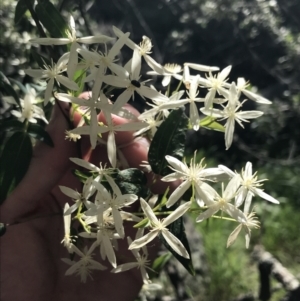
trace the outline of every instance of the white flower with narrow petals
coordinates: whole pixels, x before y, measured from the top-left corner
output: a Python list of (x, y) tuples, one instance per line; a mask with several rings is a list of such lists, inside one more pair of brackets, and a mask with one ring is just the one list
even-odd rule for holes
[(115, 231), (114, 225), (111, 216), (111, 212), (108, 212), (109, 210), (101, 213), (96, 216), (97, 229), (97, 233), (92, 232), (92, 233), (83, 232), (78, 234), (82, 237), (96, 239), (96, 246), (100, 245), (100, 254), (102, 259), (104, 260), (107, 258), (111, 265), (115, 268), (117, 265), (116, 257), (113, 245), (113, 243), (116, 239), (120, 239), (120, 237)]
[(227, 247), (231, 246), (235, 241), (238, 235), (243, 228), (245, 232), (246, 248), (250, 247), (249, 246), (251, 235), (251, 228), (255, 228), (256, 229), (260, 228), (260, 223), (255, 215), (255, 212), (247, 213), (243, 212), (245, 213), (245, 221), (241, 222), (240, 223), (233, 231), (229, 236), (227, 242)]
[[(159, 74), (161, 74), (164, 70), (164, 68), (159, 64), (149, 55), (151, 52), (152, 47), (152, 43), (150, 39), (148, 37), (144, 36), (142, 42), (138, 45), (134, 43), (131, 39), (127, 38), (125, 42), (126, 45), (133, 50), (137, 50), (136, 65), (137, 63), (140, 67), (141, 65), (141, 57), (143, 57), (150, 68)], [(114, 26), (113, 25), (113, 30), (114, 32), (119, 38), (125, 35), (121, 30)]]
[(162, 81), (162, 85), (165, 87), (169, 85), (172, 77), (177, 78), (175, 79), (180, 80), (182, 79), (182, 75), (178, 74), (183, 70), (181, 66), (177, 64), (172, 64), (168, 63), (163, 66), (163, 71), (162, 73), (158, 73), (154, 71), (148, 71), (147, 74), (152, 75), (160, 75), (164, 76)]
[[(107, 149), (108, 157), (112, 167), (116, 167), (117, 163), (117, 148), (115, 140), (115, 132), (122, 131), (134, 131), (139, 130), (147, 126), (147, 124), (143, 122), (132, 122), (116, 125), (113, 122), (112, 115), (104, 111), (103, 112), (105, 116), (107, 125), (97, 125), (95, 132), (98, 134), (108, 133), (107, 144)], [(73, 129), (70, 132), (82, 135), (90, 135), (90, 126), (84, 126)]]
[(141, 198), (140, 200), (142, 209), (149, 220), (150, 226), (152, 228), (150, 232), (142, 237), (132, 242), (129, 247), (130, 250), (140, 248), (144, 246), (150, 242), (156, 237), (160, 234), (162, 235), (172, 249), (181, 256), (186, 258), (190, 258), (189, 254), (179, 239), (172, 234), (167, 227), (169, 225), (182, 216), (191, 206), (191, 202), (188, 202), (181, 205), (173, 212), (166, 218), (162, 220), (159, 220), (154, 213), (148, 203)]
[(78, 249), (74, 244), (72, 247), (72, 251), (76, 253), (80, 258), (81, 259), (77, 262), (71, 261), (71, 260), (67, 258), (62, 258), (63, 261), (72, 266), (66, 271), (65, 275), (71, 275), (75, 273), (81, 277), (81, 281), (85, 283), (88, 277), (88, 276), (92, 279), (93, 279), (91, 275), (92, 270), (104, 270), (107, 268), (98, 262), (92, 259), (93, 254), (92, 253), (97, 245), (96, 241), (90, 248), (89, 251), (86, 246), (83, 251), (83, 252)]
[(115, 182), (110, 176), (106, 175), (106, 179), (113, 191), (113, 194), (107, 191), (107, 190), (101, 183), (93, 182), (98, 191), (96, 197), (97, 205), (85, 212), (86, 216), (99, 214), (103, 215), (106, 210), (111, 209), (115, 229), (121, 238), (124, 238), (125, 234), (123, 225), (123, 221), (120, 209), (126, 206), (128, 206), (135, 202), (139, 198), (134, 194), (122, 194), (120, 189)]
[(71, 214), (65, 214), (68, 210), (70, 207), (68, 203), (66, 203), (64, 207), (64, 217), (63, 215), (64, 223), (64, 230), (65, 234), (63, 240), (61, 241), (70, 253), (74, 252), (73, 251), (72, 247), (75, 240), (76, 239), (72, 238), (70, 230), (71, 220)]
[(225, 96), (229, 93), (225, 87), (225, 85), (227, 80), (227, 76), (228, 76), (231, 70), (231, 66), (229, 66), (225, 68), (215, 76), (210, 71), (208, 76), (206, 78), (200, 77), (198, 81), (198, 84), (205, 87), (209, 89), (209, 91), (206, 96), (205, 99), (205, 109), (209, 109), (211, 107), (216, 94), (217, 93), (221, 95)]
[[(47, 124), (49, 123), (48, 122), (45, 116), (44, 111), (39, 107), (35, 105), (37, 104), (36, 97), (36, 91), (32, 88), (27, 88), (28, 91), (25, 95), (24, 100), (20, 98), (20, 101), (22, 112), (15, 110), (11, 110), (11, 114), (18, 118), (21, 122), (27, 120), (32, 123), (37, 123), (37, 118), (42, 120)], [(13, 97), (8, 96), (2, 98), (9, 103), (16, 104), (16, 102)]]
[(252, 170), (252, 163), (247, 161), (246, 165), (245, 170), (242, 170), (240, 177), (241, 185), (240, 189), (238, 191), (236, 199), (236, 206), (240, 206), (243, 202), (245, 199), (245, 206), (248, 207), (251, 202), (253, 196), (258, 196), (270, 202), (275, 204), (279, 204), (279, 201), (274, 198), (266, 193), (261, 189), (259, 187), (263, 186), (262, 182), (266, 181), (268, 179), (264, 179), (258, 180), (257, 177), (257, 172), (253, 173)]
[(228, 184), (225, 190), (222, 184), (222, 196), (220, 196), (215, 190), (214, 194), (210, 194), (208, 198), (205, 200), (206, 206), (207, 204), (208, 209), (202, 213), (196, 218), (196, 222), (201, 222), (215, 214), (220, 210), (226, 213), (235, 219), (240, 222), (246, 222), (245, 216), (242, 211), (237, 208), (237, 207), (230, 203), (235, 197), (238, 189), (240, 185), (239, 175), (237, 175), (231, 179)]
[(87, 200), (93, 195), (96, 190), (96, 189), (93, 182), (93, 177), (89, 177), (86, 181), (83, 187), (82, 193), (80, 193), (68, 187), (64, 186), (59, 186), (60, 190), (66, 195), (72, 199), (75, 202), (64, 214), (68, 215), (75, 211), (82, 203), (84, 203), (86, 207), (90, 207), (91, 202)]
[(190, 115), (189, 113), (190, 120), (194, 130), (196, 131), (199, 129), (200, 119), (198, 109), (196, 105), (196, 102), (201, 102), (205, 101), (201, 98), (197, 98), (198, 92), (198, 80), (199, 76), (196, 76), (191, 80), (189, 88), (189, 92), (187, 92), (187, 93), (189, 97), (190, 98), (171, 101), (169, 101), (159, 106), (159, 109), (165, 110), (166, 109), (175, 109), (188, 103), (190, 106)]
[[(237, 89), (240, 94), (241, 92), (248, 98), (258, 103), (263, 104), (271, 104), (272, 102), (265, 98), (253, 92), (248, 90), (247, 88), (249, 85), (249, 83), (244, 80), (246, 79), (242, 78), (238, 78), (237, 81)], [(230, 88), (230, 85), (228, 84), (229, 85), (228, 88)]]
[(104, 35), (92, 36), (80, 38), (79, 39), (76, 35), (75, 23), (74, 18), (70, 15), (69, 24), (69, 29), (66, 30), (67, 38), (41, 38), (31, 39), (30, 42), (42, 45), (64, 45), (71, 44), (67, 70), (68, 78), (72, 79), (74, 75), (78, 61), (78, 56), (77, 49), (80, 48), (79, 43), (88, 44), (101, 43), (105, 43), (115, 39)]
[(140, 74), (141, 66), (140, 64), (138, 50), (134, 50), (132, 59), (130, 63), (130, 71), (126, 77), (110, 75), (103, 76), (103, 82), (112, 86), (122, 88), (127, 88), (124, 92), (120, 94), (115, 103), (115, 107), (119, 109), (127, 103), (131, 97), (134, 97), (134, 92), (136, 92), (143, 98), (148, 98), (152, 100), (167, 101), (168, 99), (167, 97), (154, 89), (147, 86), (145, 86), (144, 82), (140, 82)]
[(66, 77), (60, 74), (62, 73), (66, 70), (68, 59), (68, 54), (64, 54), (58, 61), (56, 65), (53, 61), (51, 66), (49, 66), (45, 64), (44, 66), (44, 70), (42, 69), (28, 69), (24, 70), (27, 75), (38, 78), (42, 78), (48, 81), (45, 93), (44, 103), (45, 105), (49, 102), (54, 85), (54, 81), (56, 80), (58, 84), (61, 84), (67, 87), (68, 89), (76, 91), (79, 89), (78, 85), (73, 81)]
[(210, 193), (212, 189), (210, 185), (209, 185), (202, 181), (208, 180), (212, 180), (216, 177), (223, 174), (224, 172), (217, 168), (204, 168), (207, 166), (202, 166), (203, 158), (200, 163), (196, 163), (196, 154), (195, 152), (194, 159), (191, 160), (190, 167), (187, 166), (186, 161), (182, 162), (176, 158), (168, 155), (165, 157), (174, 173), (169, 174), (161, 179), (162, 181), (169, 182), (177, 180), (184, 180), (174, 191), (170, 196), (166, 204), (167, 207), (170, 207), (179, 200), (182, 195), (193, 185), (195, 186), (196, 190), (196, 199), (206, 199), (206, 195)]
[[(127, 271), (131, 269), (136, 268), (140, 269), (142, 277), (144, 283), (151, 283), (151, 282), (147, 273), (146, 269), (147, 269), (151, 270), (150, 266), (149, 266), (151, 262), (148, 258), (148, 254), (147, 250), (144, 246), (143, 248), (143, 252), (144, 251), (142, 255), (135, 249), (131, 249), (131, 251), (135, 257), (136, 261), (132, 262), (130, 262), (119, 265), (115, 268), (110, 271), (113, 273), (117, 273)], [(131, 237), (127, 237), (128, 244), (129, 246), (132, 242)]]
[(101, 182), (104, 175), (105, 176), (109, 175), (114, 172), (112, 168), (106, 168), (106, 166), (105, 164), (103, 168), (101, 161), (99, 164), (100, 167), (98, 167), (93, 164), (82, 159), (76, 158), (69, 158), (72, 162), (82, 167), (87, 169), (92, 172), (96, 173), (99, 175), (93, 180), (96, 182)]
[(254, 119), (259, 117), (263, 115), (263, 112), (259, 111), (237, 111), (242, 107), (243, 103), (238, 102), (238, 92), (235, 83), (233, 82), (230, 87), (228, 95), (228, 103), (225, 108), (223, 105), (223, 111), (218, 109), (210, 109), (202, 108), (200, 109), (203, 114), (216, 118), (227, 119), (225, 126), (225, 140), (226, 150), (230, 148), (233, 140), (233, 136), (235, 125), (235, 121), (244, 129), (242, 122), (250, 122), (246, 119)]

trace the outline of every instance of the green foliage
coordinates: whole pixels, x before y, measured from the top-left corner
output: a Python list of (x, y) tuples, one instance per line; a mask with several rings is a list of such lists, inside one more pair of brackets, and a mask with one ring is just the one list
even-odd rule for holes
[(183, 222), (183, 218), (181, 217), (175, 221), (171, 224), (170, 224), (168, 228), (171, 233), (181, 241), (188, 253), (190, 257), (189, 259), (185, 258), (181, 256), (171, 248), (167, 242), (163, 237), (161, 234), (160, 237), (161, 240), (165, 246), (173, 255), (184, 267), (191, 275), (195, 275), (195, 271), (193, 265), (190, 248), (189, 245), (185, 232), (184, 224)]
[(30, 138), (28, 134), (23, 132), (16, 132), (7, 140), (2, 151), (0, 159), (1, 163), (0, 172), (0, 204), (5, 200), (10, 193), (17, 185), (21, 181), (23, 177), (26, 173), (30, 163), (32, 155), (32, 146)]
[(170, 172), (167, 161), (165, 159), (165, 155), (170, 155), (182, 160), (184, 150), (185, 138), (185, 134), (187, 129), (188, 123), (188, 119), (184, 112), (184, 108), (180, 108), (177, 110), (173, 110), (168, 117), (160, 126), (157, 130), (153, 139), (151, 143), (148, 155), (148, 160), (153, 172), (162, 176), (166, 175)]
[(216, 119), (209, 116), (207, 116), (200, 121), (200, 126), (204, 127), (208, 129), (214, 130), (216, 131), (225, 132), (225, 130), (224, 126), (219, 123), (215, 120)]
[(18, 24), (28, 9), (29, 7), (27, 6), (33, 7), (34, 1), (35, 0), (19, 0), (16, 6), (15, 11), (14, 23), (17, 24)]
[(56, 38), (67, 37), (66, 31), (68, 28), (68, 24), (67, 24), (62, 16), (53, 4), (48, 0), (40, 0), (36, 6), (35, 9), (37, 15), (39, 19), (39, 20), (48, 31), (50, 33), (51, 37)]
[(15, 99), (16, 103), (20, 106), (20, 102), (19, 98), (17, 94), (11, 85), (9, 81), (1, 71), (0, 73), (0, 90), (6, 93), (7, 96), (11, 96)]
[(27, 132), (30, 136), (36, 140), (38, 140), (43, 142), (47, 144), (48, 146), (53, 147), (54, 147), (54, 144), (51, 137), (45, 129), (41, 126), (37, 124), (28, 123)]

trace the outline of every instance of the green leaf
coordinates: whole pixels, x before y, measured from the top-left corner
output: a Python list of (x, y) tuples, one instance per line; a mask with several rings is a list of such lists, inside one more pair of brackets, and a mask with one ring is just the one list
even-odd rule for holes
[(112, 175), (116, 183), (119, 187), (122, 193), (125, 194), (135, 194), (141, 197), (145, 198), (149, 195), (149, 190), (146, 185), (147, 185), (147, 179), (145, 175), (141, 170), (134, 168), (128, 168), (130, 169), (122, 170), (118, 170), (117, 174)]
[(27, 130), (28, 134), (33, 138), (41, 141), (52, 147), (54, 147), (54, 144), (51, 137), (47, 131), (41, 126), (37, 124), (29, 123)]
[(172, 255), (171, 253), (166, 253), (162, 255), (155, 259), (153, 263), (151, 268), (158, 274), (162, 271), (167, 262), (171, 259)]
[(51, 61), (47, 58), (39, 54), (32, 48), (31, 47), (30, 53), (33, 58), (37, 63), (40, 68), (44, 69), (44, 66), (45, 64), (49, 66), (51, 65)]
[(14, 23), (17, 24), (18, 24), (28, 9), (28, 5), (32, 6), (33, 8), (34, 0), (19, 0), (16, 6), (14, 19)]
[(0, 132), (11, 131), (9, 132), (16, 131), (22, 131), (24, 128), (24, 124), (21, 122), (15, 119), (5, 119), (1, 121), (0, 122)]
[(149, 219), (147, 218), (145, 218), (138, 223), (133, 226), (133, 228), (142, 228), (146, 227), (149, 222)]
[(216, 131), (225, 132), (225, 130), (224, 126), (214, 120), (216, 119), (210, 116), (207, 116), (200, 121), (200, 126), (204, 127), (208, 129), (211, 129)]
[(40, 21), (50, 34), (52, 38), (58, 38), (67, 37), (66, 30), (69, 29), (68, 25), (57, 9), (55, 7), (49, 0), (40, 0), (36, 6), (35, 8), (36, 14), (37, 14)]
[(22, 179), (26, 173), (28, 169), (31, 160), (32, 154), (32, 146), (30, 138), (28, 134), (23, 132), (16, 132), (7, 140), (4, 146), (1, 156), (0, 160), (1, 164), (0, 169), (0, 204), (5, 200), (10, 193), (17, 185)]
[(77, 84), (79, 86), (79, 90), (75, 91), (74, 96), (77, 97), (83, 92), (85, 87), (85, 83), (84, 81), (86, 77), (86, 71), (82, 70), (77, 70), (74, 75), (74, 80)]
[(179, 239), (186, 249), (190, 257), (189, 259), (185, 258), (181, 256), (171, 248), (161, 234), (160, 238), (164, 245), (185, 268), (193, 277), (195, 273), (192, 261), (190, 249), (188, 241), (185, 232), (185, 230), (183, 222), (183, 217), (180, 217), (180, 218), (173, 222), (168, 228), (171, 233)]
[[(147, 186), (147, 179), (144, 173), (138, 169), (134, 168), (128, 168), (130, 169), (122, 170), (115, 169), (110, 175), (114, 180), (121, 190), (122, 194), (135, 194), (141, 197), (146, 198), (149, 194), (149, 190)], [(95, 179), (98, 175), (97, 173), (92, 173), (86, 170), (82, 171), (76, 169), (73, 172), (76, 177), (83, 183), (87, 180), (86, 179), (92, 175)], [(101, 184), (103, 184), (107, 189), (111, 189), (106, 180), (102, 180)]]
[(173, 110), (168, 117), (160, 126), (155, 134), (150, 147), (148, 155), (148, 160), (153, 172), (162, 176), (166, 175), (171, 172), (165, 159), (165, 155), (170, 155), (175, 157), (181, 160), (184, 152), (185, 138), (186, 131), (188, 127), (188, 119), (184, 112), (184, 108), (182, 107), (177, 110)]
[(8, 96), (12, 96), (15, 100), (19, 107), (20, 110), (20, 106), (21, 107), (19, 98), (17, 94), (6, 77), (4, 75), (1, 71), (0, 73), (0, 90), (5, 91)]

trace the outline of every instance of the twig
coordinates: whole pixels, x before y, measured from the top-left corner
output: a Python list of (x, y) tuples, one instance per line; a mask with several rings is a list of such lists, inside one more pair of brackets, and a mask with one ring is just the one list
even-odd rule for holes
[(289, 294), (288, 295), (287, 301), (300, 300), (300, 284), (296, 277), (292, 274), (270, 253), (264, 250), (263, 246), (257, 245), (254, 249), (252, 256), (254, 260), (258, 262), (261, 283), (260, 284), (260, 288), (259, 299), (264, 301), (266, 300), (270, 300), (271, 296), (270, 279), (271, 274), (278, 282), (282, 284), (285, 289)]

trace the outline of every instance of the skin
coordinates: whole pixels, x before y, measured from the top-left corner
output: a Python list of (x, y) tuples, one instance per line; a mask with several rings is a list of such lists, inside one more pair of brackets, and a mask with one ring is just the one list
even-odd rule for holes
[[(86, 283), (82, 283), (77, 275), (68, 276), (64, 275), (69, 266), (61, 261), (61, 258), (68, 258), (68, 251), (60, 244), (64, 236), (63, 220), (61, 211), (67, 201), (71, 206), (72, 201), (59, 190), (58, 185), (63, 185), (81, 191), (81, 185), (71, 173), (71, 169), (75, 167), (68, 157), (78, 157), (78, 149), (76, 143), (65, 140), (64, 133), (68, 127), (64, 114), (68, 115), (68, 107), (64, 106), (62, 110), (56, 105), (50, 122), (47, 129), (53, 140), (56, 147), (52, 148), (42, 143), (38, 143), (34, 150), (33, 157), (28, 172), (21, 182), (0, 208), (0, 222), (11, 224), (7, 229), (6, 234), (0, 238), (0, 301), (22, 301), (26, 300), (35, 301), (60, 301), (95, 300), (99, 301), (128, 300), (132, 301), (137, 295), (142, 285), (140, 271), (136, 269), (117, 274), (110, 273), (111, 267), (107, 261), (103, 263), (109, 268), (105, 271), (92, 271), (93, 280), (89, 278)], [(131, 167), (138, 167), (142, 160), (147, 160), (148, 141), (143, 139), (133, 142), (132, 132), (119, 132), (116, 136), (117, 145), (130, 144), (122, 149), (124, 155)], [(81, 144), (82, 157), (96, 165), (107, 162), (106, 146), (99, 146), (91, 153), (88, 137), (81, 137)], [(119, 250), (117, 254), (118, 263), (126, 262), (132, 258), (132, 254), (128, 249), (126, 239), (119, 243)], [(155, 193), (163, 193), (167, 185), (158, 181), (155, 186), (151, 186)], [(157, 250), (157, 244), (153, 243), (148, 248), (153, 257)], [(125, 224), (126, 235), (134, 237), (134, 232), (130, 231), (131, 225)], [(116, 116), (113, 118), (115, 123), (120, 124), (128, 121)], [(94, 259), (99, 259), (99, 248), (95, 248), (94, 253)], [(132, 108), (128, 107), (135, 114), (139, 113)], [(103, 116), (99, 116), (99, 119), (104, 121)], [(37, 219), (33, 217), (43, 216)]]

